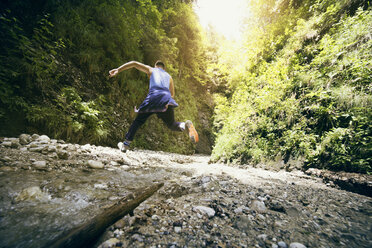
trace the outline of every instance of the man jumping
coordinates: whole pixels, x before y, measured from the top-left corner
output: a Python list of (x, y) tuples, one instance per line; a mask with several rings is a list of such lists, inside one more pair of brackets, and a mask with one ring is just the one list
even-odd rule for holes
[(175, 93), (173, 79), (165, 70), (165, 66), (163, 62), (159, 60), (155, 64), (154, 68), (150, 66), (134, 61), (126, 63), (115, 69), (109, 71), (109, 76), (113, 77), (122, 71), (135, 67), (134, 68), (147, 74), (150, 78), (149, 87), (149, 93), (138, 109), (134, 109), (138, 113), (136, 118), (130, 127), (125, 137), (125, 141), (117, 143), (119, 148), (122, 152), (126, 152), (129, 149), (131, 141), (133, 141), (135, 134), (140, 126), (142, 126), (151, 115), (155, 113), (166, 124), (168, 128), (174, 131), (188, 131), (189, 136), (194, 143), (199, 142), (198, 134), (190, 120), (183, 122), (176, 122), (174, 118), (174, 108), (178, 106), (178, 105), (173, 98)]

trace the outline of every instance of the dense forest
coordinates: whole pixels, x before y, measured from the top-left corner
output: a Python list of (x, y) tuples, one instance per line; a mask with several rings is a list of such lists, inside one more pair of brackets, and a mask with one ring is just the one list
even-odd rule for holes
[(260, 1), (250, 1), (252, 16), (245, 21), (245, 41), (231, 50), (221, 49), (216, 62), (209, 67), (210, 72), (217, 76), (215, 82), (219, 90), (215, 97), (214, 130), (216, 134), (216, 143), (212, 155), (213, 159), (242, 163), (265, 163), (283, 160), (288, 164), (300, 161), (306, 167), (315, 167), (358, 172), (371, 172), (372, 158), (372, 94), (372, 15), (370, 1), (348, 0), (335, 1), (331, 0), (280, 0)]
[(152, 66), (159, 59), (165, 62), (167, 71), (173, 76), (175, 82), (176, 100), (180, 106), (176, 111), (175, 117), (181, 121), (188, 119), (192, 120), (198, 129), (202, 140), (197, 147), (190, 143), (186, 135), (170, 133), (154, 116), (137, 135), (135, 141), (134, 147), (183, 153), (201, 152), (210, 154), (211, 138), (210, 118), (212, 113), (212, 98), (206, 93), (201, 68), (205, 48), (198, 23), (190, 2), (177, 0), (161, 1), (139, 0), (110, 0), (104, 1), (92, 0), (76, 1), (32, 0), (1, 1), (0, 23), (1, 27), (0, 98), (1, 103), (0, 114), (1, 136), (17, 135), (22, 132), (33, 133), (44, 133), (56, 139), (64, 139), (70, 142), (86, 143), (115, 146), (118, 141), (122, 140), (135, 116), (134, 106), (139, 106), (148, 92), (148, 80), (146, 75), (133, 69), (120, 74), (118, 78), (108, 79), (108, 71), (130, 61), (135, 60)]
[(123, 72), (118, 78), (108, 79), (108, 71), (128, 61), (135, 60), (151, 65), (158, 59), (164, 60), (168, 72), (175, 78), (176, 100), (180, 106), (176, 111), (176, 118), (180, 120), (190, 119), (195, 123), (202, 140), (197, 146), (190, 143), (186, 135), (172, 133), (153, 117), (137, 134), (134, 147), (182, 153), (212, 153), (212, 160), (230, 163), (268, 164), (283, 161), (287, 164), (300, 162), (301, 166), (368, 173), (372, 172), (372, 85), (372, 13), (370, 1), (356, 0), (247, 0), (250, 14), (244, 21), (243, 40), (238, 42), (226, 40), (211, 29), (203, 31), (193, 10), (193, 1), (173, 0), (68, 0), (64, 1), (52, 0), (1, 1), (0, 26), (1, 31), (0, 68), (0, 137), (36, 132), (72, 142), (114, 146), (125, 134), (135, 115), (133, 108), (139, 105), (147, 94), (148, 80), (144, 74), (134, 70)]

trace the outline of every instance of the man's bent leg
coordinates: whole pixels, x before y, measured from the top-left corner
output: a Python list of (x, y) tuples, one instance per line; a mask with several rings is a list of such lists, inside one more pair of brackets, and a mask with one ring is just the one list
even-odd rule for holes
[(143, 125), (146, 121), (153, 113), (138, 113), (136, 119), (135, 119), (130, 127), (128, 132), (125, 137), (126, 140), (131, 141), (133, 140), (136, 133), (139, 127)]
[(167, 126), (167, 127), (173, 131), (181, 131), (181, 132), (185, 130), (185, 128), (182, 128), (182, 123), (180, 122), (176, 122), (174, 116), (174, 112), (172, 107), (168, 107), (168, 109), (164, 112), (158, 112), (157, 115), (159, 118), (163, 120), (163, 121)]

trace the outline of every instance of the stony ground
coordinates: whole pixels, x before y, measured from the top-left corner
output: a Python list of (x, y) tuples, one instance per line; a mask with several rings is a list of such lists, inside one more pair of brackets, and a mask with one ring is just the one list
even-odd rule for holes
[[(49, 139), (46, 135), (22, 135), (18, 138), (1, 138), (0, 152), (0, 247), (38, 247), (50, 239), (54, 238), (63, 231), (82, 223), (101, 211), (102, 207), (114, 202), (127, 193), (156, 182), (165, 182), (163, 188), (136, 208), (133, 216), (126, 216), (110, 227), (102, 236), (95, 247), (253, 247), (372, 247), (372, 198), (338, 189), (325, 184), (316, 177), (309, 176), (299, 171), (279, 171), (275, 172), (246, 166), (242, 168), (210, 163), (207, 156), (187, 156), (159, 152), (136, 150), (123, 154), (117, 149), (87, 145), (82, 146)], [(22, 228), (23, 236), (16, 232)]]

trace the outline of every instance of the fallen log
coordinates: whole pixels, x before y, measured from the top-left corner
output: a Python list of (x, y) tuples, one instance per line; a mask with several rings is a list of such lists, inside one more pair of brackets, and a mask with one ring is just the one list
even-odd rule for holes
[(72, 248), (76, 247), (78, 248), (87, 247), (91, 247), (105, 230), (108, 227), (123, 217), (127, 214), (132, 213), (134, 209), (138, 206), (144, 201), (155, 193), (159, 189), (163, 186), (163, 183), (158, 183), (149, 187), (144, 190), (139, 190), (134, 193), (127, 196), (121, 199), (116, 203), (112, 206), (104, 210), (104, 211), (87, 222), (63, 234), (44, 247), (65, 248), (67, 247)]

